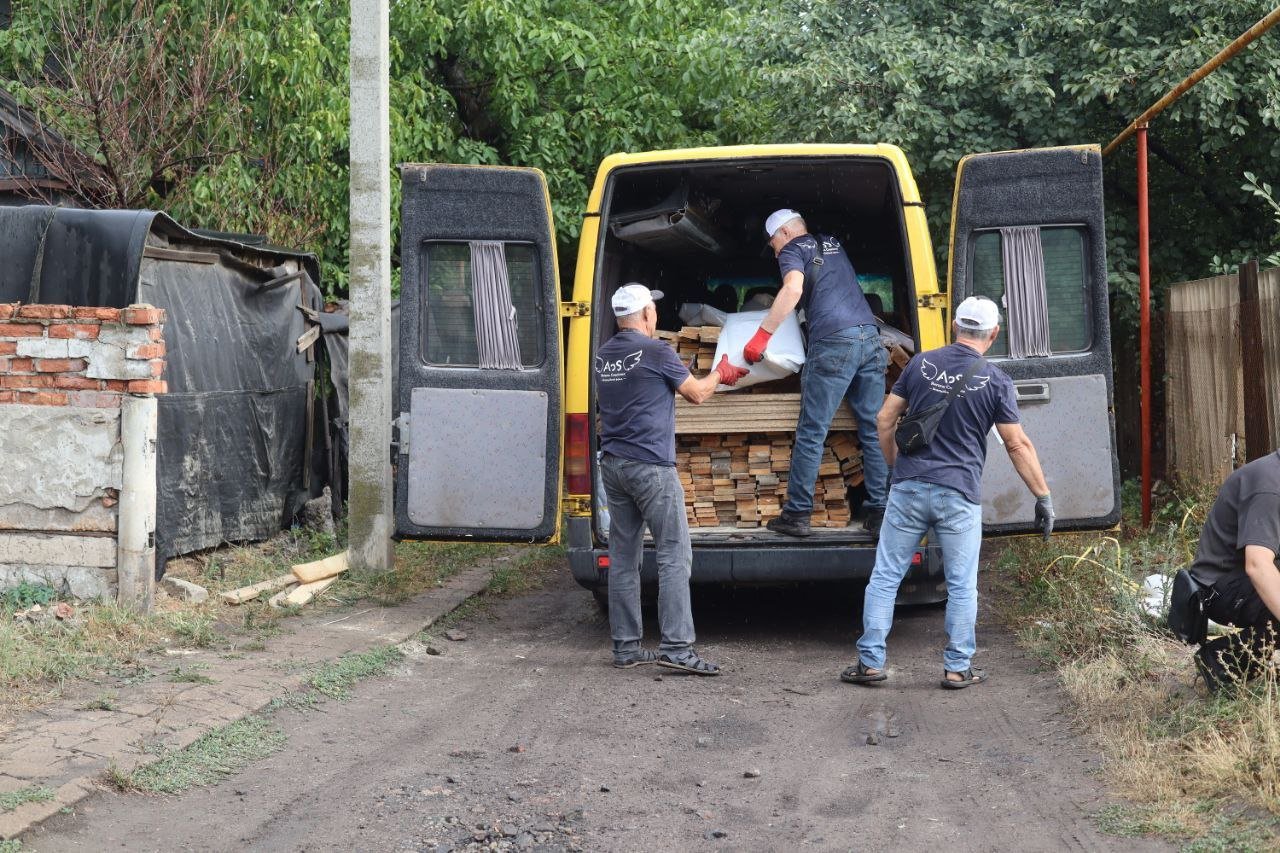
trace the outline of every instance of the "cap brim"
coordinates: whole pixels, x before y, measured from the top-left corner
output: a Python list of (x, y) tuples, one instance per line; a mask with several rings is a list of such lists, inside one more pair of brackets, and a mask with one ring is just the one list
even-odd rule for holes
[(650, 295), (651, 299), (655, 301), (662, 299), (665, 294), (661, 291), (655, 290), (651, 290)]

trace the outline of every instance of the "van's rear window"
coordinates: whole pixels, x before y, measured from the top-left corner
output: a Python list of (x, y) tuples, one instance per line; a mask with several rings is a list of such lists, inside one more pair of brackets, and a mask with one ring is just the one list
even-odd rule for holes
[[(421, 352), (427, 364), (442, 366), (477, 367), (479, 363), (476, 332), (475, 288), (472, 276), (472, 245), (465, 242), (431, 242), (424, 244), (422, 297)], [(545, 358), (543, 289), (540, 280), (537, 248), (530, 244), (506, 243), (503, 247), (511, 303), (515, 310), (521, 365), (532, 368), (541, 365)]]
[[(1044, 265), (1045, 295), (1048, 311), (1050, 349), (1053, 354), (1078, 353), (1090, 349), (1092, 342), (1090, 315), (1090, 293), (1085, 272), (1085, 237), (1083, 228), (1071, 226), (1042, 227), (1039, 232)], [(972, 279), (974, 294), (989, 297), (1001, 306), (1002, 321), (1000, 334), (988, 353), (991, 357), (1006, 357), (1009, 353), (1007, 333), (1009, 319), (1004, 299), (1005, 289), (1001, 233), (997, 230), (978, 232), (973, 240)]]

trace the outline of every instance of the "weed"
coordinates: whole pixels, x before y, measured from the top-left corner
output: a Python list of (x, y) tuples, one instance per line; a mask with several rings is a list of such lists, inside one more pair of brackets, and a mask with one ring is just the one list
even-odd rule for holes
[(23, 581), (14, 587), (0, 593), (0, 610), (12, 612), (29, 608), (36, 604), (45, 605), (54, 600), (56, 596), (56, 590), (52, 587), (45, 584), (34, 584), (27, 581)]
[(12, 811), (24, 804), (46, 802), (53, 799), (56, 792), (51, 788), (44, 786), (28, 786), (16, 790), (0, 793), (0, 812)]
[(346, 699), (350, 694), (350, 688), (360, 680), (383, 674), (394, 664), (403, 658), (403, 654), (393, 646), (375, 648), (362, 653), (347, 654), (336, 660), (319, 665), (308, 678), (306, 684), (320, 694), (333, 699)]
[(115, 696), (106, 694), (102, 694), (87, 702), (85, 705), (81, 706), (81, 710), (92, 711), (118, 711), (119, 707), (115, 700)]
[(0, 853), (22, 853), (24, 848), (21, 841), (17, 839), (11, 839), (9, 840), (0, 840)]
[(113, 766), (107, 770), (108, 782), (122, 790), (133, 790), (156, 793), (176, 794), (195, 786), (212, 784), (243, 769), (253, 762), (279, 751), (287, 740), (285, 734), (262, 716), (253, 715), (209, 732), (184, 749), (167, 753), (155, 762), (128, 774)]
[(176, 683), (207, 684), (212, 684), (216, 683), (214, 679), (205, 675), (200, 671), (206, 668), (204, 665), (194, 665), (186, 669), (179, 667), (168, 673), (170, 681)]
[(314, 710), (319, 705), (320, 699), (315, 693), (309, 692), (293, 692), (273, 699), (262, 712), (268, 714), (273, 714), (281, 710), (306, 711)]

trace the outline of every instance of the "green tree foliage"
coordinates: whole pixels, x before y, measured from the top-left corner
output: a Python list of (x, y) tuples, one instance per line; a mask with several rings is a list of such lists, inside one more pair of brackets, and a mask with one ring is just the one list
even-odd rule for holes
[[(1201, 0), (1081, 0), (1071, 5), (1038, 0), (876, 0), (801, 0), (779, 6), (743, 43), (744, 51), (757, 58), (776, 120), (768, 132), (777, 140), (884, 141), (902, 145), (916, 170), (938, 248), (944, 249), (956, 161), (969, 152), (1093, 142), (1105, 144), (1164, 93), (1269, 11), (1269, 0), (1206, 3)], [(1239, 186), (1246, 170), (1266, 175), (1280, 159), (1280, 31), (1268, 34), (1183, 97), (1151, 125), (1150, 185), (1153, 277), (1157, 286), (1210, 274), (1214, 254), (1235, 258), (1267, 254), (1273, 236), (1268, 207)], [(1134, 145), (1131, 141), (1107, 159), (1106, 171), (1111, 281), (1119, 332), (1134, 328), (1137, 312)]]
[[(719, 0), (527, 0), (462, 0), (446, 5), (427, 0), (406, 0), (391, 5), (392, 161), (529, 165), (546, 171), (567, 268), (590, 183), (600, 159), (616, 151), (719, 142), (742, 134), (754, 115), (742, 95), (748, 79), (729, 41), (743, 26), (742, 19)], [(347, 273), (348, 4), (311, 0), (223, 0), (216, 17), (232, 22), (222, 51), (236, 63), (235, 131), (216, 161), (194, 170), (174, 170), (169, 181), (155, 181), (145, 200), (193, 225), (266, 234), (273, 241), (311, 248), (321, 256), (328, 291), (344, 293)], [(74, 51), (75, 45), (59, 42), (59, 16), (84, 10), (87, 0), (15, 0), (12, 30), (0, 33), (0, 79), (27, 103), (38, 107), (52, 100), (43, 80), (47, 56)], [(156, 0), (149, 13), (157, 32), (168, 18), (207, 14), (208, 0)], [(77, 125), (65, 129), (72, 141), (97, 154), (92, 132)], [(125, 16), (139, 7), (137, 0), (104, 0)], [(192, 49), (188, 39), (175, 39), (170, 47), (176, 56)]]

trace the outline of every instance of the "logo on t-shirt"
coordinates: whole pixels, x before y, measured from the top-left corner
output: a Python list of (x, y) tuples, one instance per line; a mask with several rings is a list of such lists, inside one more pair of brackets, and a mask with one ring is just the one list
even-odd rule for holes
[(639, 364), (642, 358), (643, 351), (637, 351), (619, 359), (605, 361), (600, 355), (595, 357), (595, 369), (602, 382), (614, 382), (623, 380), (630, 371)]
[[(964, 370), (949, 375), (945, 370), (941, 370), (926, 358), (922, 358), (920, 368), (922, 377), (928, 382), (931, 390), (937, 393), (945, 394), (949, 392), (953, 384), (963, 376)], [(963, 396), (968, 391), (979, 391), (986, 387), (990, 380), (990, 374), (971, 378), (964, 388), (959, 391), (957, 396)]]

